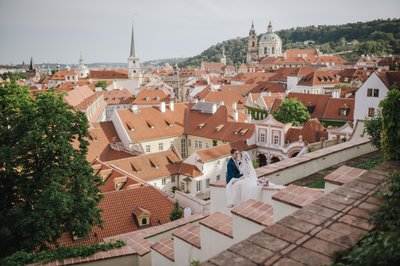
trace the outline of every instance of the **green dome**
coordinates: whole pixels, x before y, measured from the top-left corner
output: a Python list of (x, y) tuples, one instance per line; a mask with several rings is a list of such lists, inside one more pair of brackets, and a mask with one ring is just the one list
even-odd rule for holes
[(282, 42), (280, 37), (277, 34), (273, 33), (266, 33), (261, 37), (260, 42)]

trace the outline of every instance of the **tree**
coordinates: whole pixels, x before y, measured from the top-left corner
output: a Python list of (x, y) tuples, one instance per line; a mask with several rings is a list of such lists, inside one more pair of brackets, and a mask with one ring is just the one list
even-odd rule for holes
[(95, 87), (101, 87), (103, 90), (108, 86), (107, 81), (103, 80), (102, 81), (98, 81), (95, 85)]
[(19, 250), (31, 251), (37, 248), (45, 248), (47, 243), (57, 245), (57, 241), (64, 232), (71, 232), (78, 236), (86, 236), (93, 225), (101, 225), (100, 211), (97, 206), (101, 196), (98, 186), (101, 182), (100, 178), (94, 175), (90, 164), (86, 161), (88, 130), (88, 125), (86, 117), (83, 113), (70, 106), (63, 100), (63, 96), (51, 91), (31, 95), (27, 87), (18, 86), (14, 81), (8, 86), (0, 88), (0, 192), (2, 196), (0, 200), (0, 258)]
[(295, 126), (299, 126), (304, 124), (305, 122), (311, 118), (304, 104), (296, 99), (285, 99), (276, 111), (273, 112), (273, 116), (278, 120), (283, 123), (291, 123)]
[(362, 134), (366, 133), (368, 134), (371, 141), (371, 144), (378, 149), (381, 149), (381, 142), (382, 122), (380, 112), (377, 112), (377, 113), (374, 117), (366, 119), (364, 123), (365, 123), (364, 133)]
[(384, 156), (386, 160), (400, 160), (400, 118), (399, 114), (400, 106), (400, 89), (398, 88), (392, 87), (388, 93), (385, 99), (381, 101), (380, 106), (381, 107), (382, 123), (381, 148), (383, 152)]
[(182, 208), (180, 206), (178, 201), (177, 200), (174, 204), (173, 210), (171, 212), (170, 216), (170, 220), (173, 221), (178, 219), (182, 217), (182, 212), (183, 214)]

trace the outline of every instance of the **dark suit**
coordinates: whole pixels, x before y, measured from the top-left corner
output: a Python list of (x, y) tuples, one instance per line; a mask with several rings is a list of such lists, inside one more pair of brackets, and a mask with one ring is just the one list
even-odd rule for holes
[(240, 174), (240, 172), (238, 168), (235, 163), (233, 158), (231, 158), (228, 160), (227, 169), (226, 180), (226, 184), (228, 184), (232, 178), (239, 178), (244, 174)]

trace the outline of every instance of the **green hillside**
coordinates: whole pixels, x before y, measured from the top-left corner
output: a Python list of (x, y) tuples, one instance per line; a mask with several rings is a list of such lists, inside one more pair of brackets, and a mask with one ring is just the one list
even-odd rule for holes
[[(383, 55), (394, 54), (400, 54), (400, 19), (382, 19), (365, 22), (350, 23), (341, 25), (325, 25), (300, 27), (277, 31), (283, 42), (283, 50), (293, 48), (318, 48), (324, 53), (335, 53), (345, 51), (352, 51), (341, 56), (349, 60), (352, 60), (363, 54)], [(207, 61), (218, 62), (222, 52), (222, 47), (225, 47), (228, 64), (240, 64), (246, 60), (247, 46), (247, 37), (228, 40), (212, 46), (196, 56), (189, 58), (180, 64), (180, 67), (199, 67), (202, 61)], [(314, 40), (314, 44), (305, 45), (304, 41)], [(360, 43), (354, 44), (349, 43), (353, 40), (357, 40)], [(259, 38), (265, 32), (260, 33)]]

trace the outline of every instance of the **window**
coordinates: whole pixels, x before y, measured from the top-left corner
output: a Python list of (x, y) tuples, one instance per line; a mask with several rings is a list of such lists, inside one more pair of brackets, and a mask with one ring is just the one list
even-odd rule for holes
[(176, 180), (175, 176), (171, 176), (171, 182), (174, 183), (176, 182)]
[(265, 134), (262, 130), (262, 132), (260, 132), (260, 142), (265, 142)]
[(210, 179), (208, 179), (210, 178), (206, 179), (206, 188), (209, 188), (210, 184)]
[(181, 139), (181, 154), (183, 158), (186, 158), (187, 154), (186, 156), (186, 141), (185, 139)]
[(166, 178), (162, 178), (162, 185), (165, 185), (166, 183)]
[(367, 97), (372, 97), (373, 89), (367, 89)]
[(163, 143), (159, 143), (159, 150), (162, 151), (163, 149)]
[(252, 45), (252, 47), (255, 47), (255, 42), (253, 40)]
[(198, 145), (201, 150), (202, 147), (202, 141), (199, 141)]
[(147, 153), (151, 152), (151, 150), (150, 145), (146, 145), (146, 151)]
[(153, 183), (154, 186), (157, 187), (157, 183)]
[(189, 139), (187, 140), (188, 144), (188, 147), (191, 147), (191, 139)]
[(217, 140), (213, 140), (212, 143), (213, 141), (213, 146), (217, 146)]
[(171, 141), (170, 143), (170, 147), (173, 147), (174, 145), (174, 141)]
[(344, 108), (340, 108), (339, 111), (339, 115), (342, 116), (347, 116), (348, 109)]
[(373, 97), (379, 97), (379, 89), (374, 89), (374, 92)]
[(369, 108), (368, 111), (368, 117), (374, 117), (375, 111), (375, 109), (373, 108)]
[(216, 177), (216, 181), (219, 181), (220, 179), (220, 175), (217, 175)]
[(209, 143), (207, 141), (205, 144), (206, 148), (209, 148)]
[(199, 180), (200, 181), (196, 181), (196, 191), (200, 191), (201, 189), (201, 181)]
[(273, 138), (273, 144), (279, 144), (279, 136), (278, 135), (274, 135)]
[(199, 143), (196, 139), (195, 141), (195, 148), (198, 148), (199, 147)]
[(146, 225), (147, 223), (147, 218), (143, 218), (142, 221), (142, 225)]

